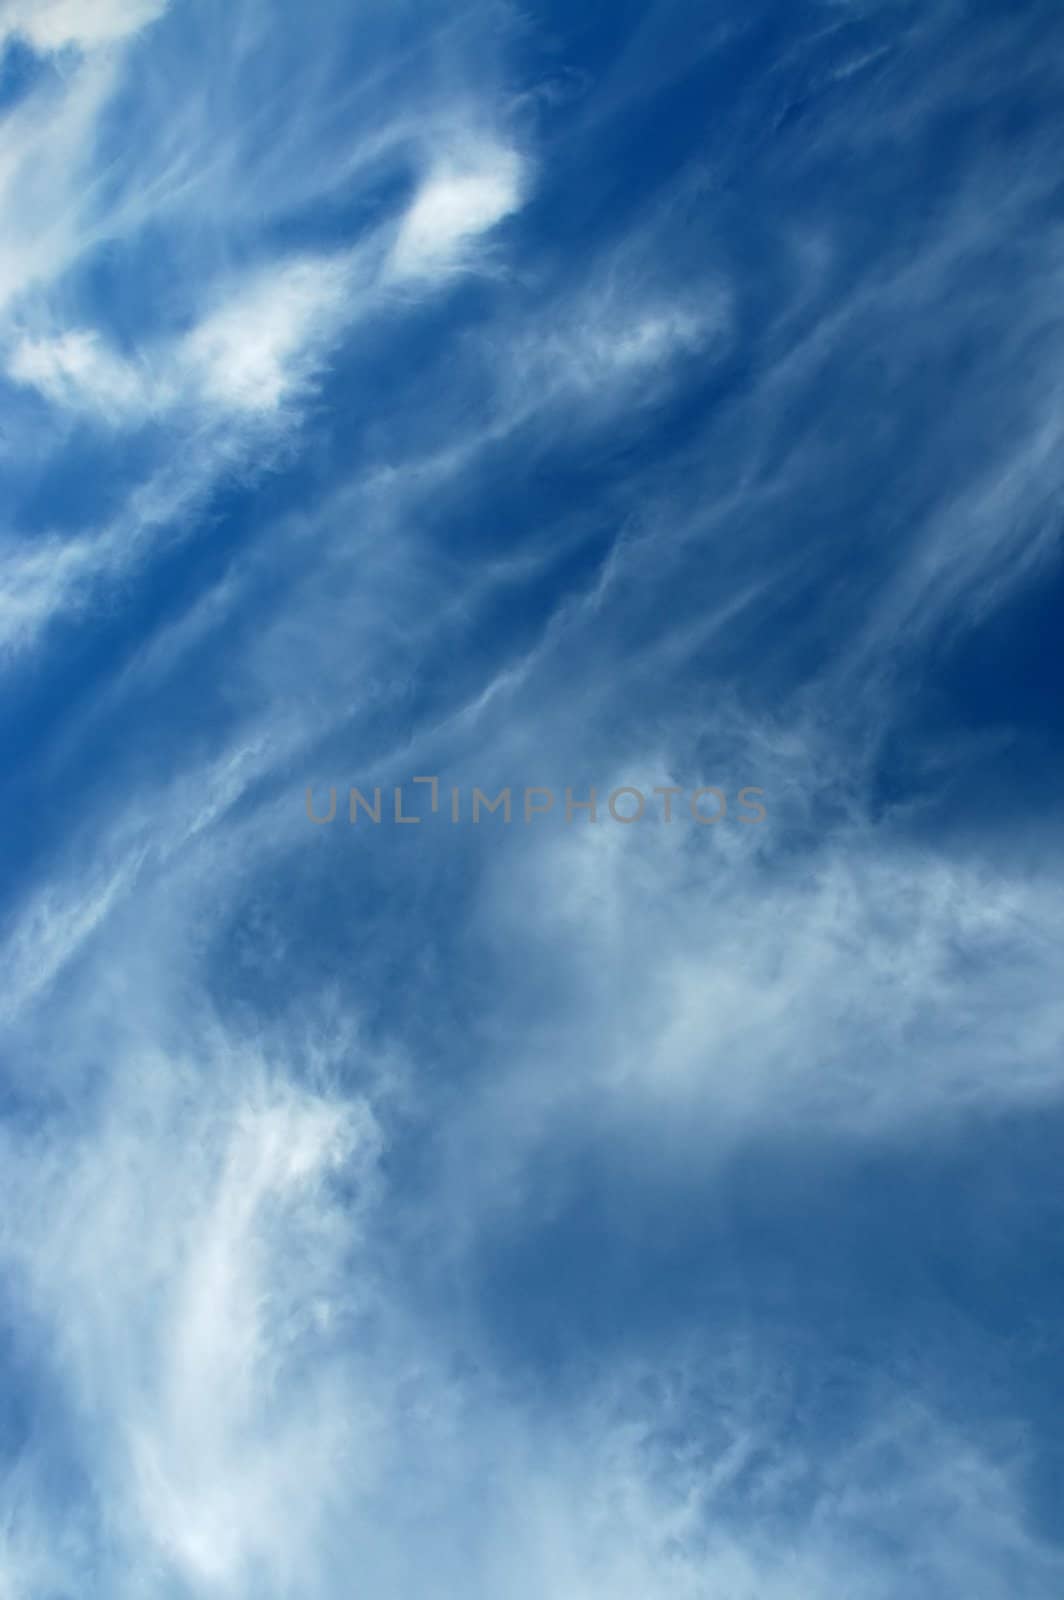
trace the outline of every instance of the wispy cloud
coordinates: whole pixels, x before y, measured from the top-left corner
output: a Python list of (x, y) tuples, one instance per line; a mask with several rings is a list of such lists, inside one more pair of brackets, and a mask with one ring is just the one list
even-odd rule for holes
[[(1029, 684), (1010, 607), (1055, 575), (1061, 354), (1056, 182), (1061, 27), (1045, 9), (758, 5), (708, 19), (693, 0), (657, 0), (636, 20), (505, 5), (0, 3), (0, 651), (8, 694), (0, 877), (0, 1597), (1045, 1600), (1062, 1586), (1043, 1400), (1061, 1310), (1050, 1284), (1059, 1207), (1041, 1173), (1064, 1100), (1059, 825), (983, 798), (987, 750), (1026, 752), (1054, 730), (1044, 684)], [(563, 795), (746, 784), (764, 790), (765, 822), (565, 822)], [(444, 806), (412, 827), (309, 825), (306, 784), (383, 790), (438, 774)], [(450, 822), (447, 789), (552, 786), (554, 814)], [(994, 618), (994, 663), (958, 671), (949, 653)], [(922, 719), (961, 707), (935, 762)], [(1041, 743), (1031, 769), (1050, 793), (1054, 769)]]

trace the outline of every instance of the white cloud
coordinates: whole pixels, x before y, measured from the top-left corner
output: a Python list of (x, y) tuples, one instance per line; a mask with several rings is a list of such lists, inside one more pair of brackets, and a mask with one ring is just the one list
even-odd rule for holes
[[(62, 79), (44, 78), (0, 120), (0, 201), (5, 221), (0, 246), (0, 318), (8, 318), (21, 296), (58, 278), (96, 237), (91, 201), (92, 187), (88, 176), (101, 115), (116, 85), (116, 64), (95, 56)], [(8, 327), (0, 320), (0, 332), (10, 337)]]
[[(1019, 1573), (1031, 1578), (1030, 1595), (1049, 1593), (1064, 1571), (1061, 1555), (1027, 1528), (1018, 1492), (1020, 1462), (997, 1460), (985, 1441), (951, 1427), (910, 1396), (882, 1387), (863, 1428), (841, 1434), (823, 1457), (816, 1452), (790, 1395), (786, 1370), (770, 1371), (753, 1342), (724, 1338), (692, 1360), (671, 1361), (666, 1352), (654, 1368), (620, 1365), (587, 1391), (562, 1424), (517, 1432), (505, 1475), (504, 1521), (488, 1548), (486, 1590), (529, 1600), (544, 1594), (571, 1600), (662, 1600), (675, 1595), (687, 1600), (825, 1600), (841, 1592), (857, 1600), (967, 1592), (973, 1585), (990, 1600), (1009, 1600)], [(889, 1569), (879, 1554), (885, 1544), (894, 1552)]]
[(452, 271), (467, 263), (469, 246), (521, 206), (526, 179), (523, 164), (516, 152), (499, 145), (479, 144), (456, 160), (440, 163), (429, 172), (402, 221), (392, 256), (393, 270), (399, 279), (430, 277)]
[(0, 546), (0, 658), (13, 659), (32, 649), (59, 616), (76, 616), (96, 601), (102, 588), (144, 561), (154, 542), (160, 540), (180, 517), (202, 503), (220, 474), (240, 458), (240, 440), (218, 428), (202, 440), (191, 459), (180, 453), (146, 482), (137, 486), (114, 517), (98, 528), (64, 537), (56, 534), (4, 541)]
[(219, 303), (189, 334), (145, 352), (138, 360), (129, 360), (107, 349), (98, 330), (77, 329), (42, 338), (23, 337), (14, 347), (6, 366), (14, 382), (34, 388), (54, 405), (87, 412), (105, 423), (135, 425), (181, 406), (238, 415), (273, 414), (305, 387), (320, 359), (321, 349), (353, 307), (349, 302), (350, 266), (348, 259), (308, 258), (273, 264), (219, 295)]
[(71, 535), (6, 540), (0, 546), (0, 656), (20, 654), (34, 645), (53, 618), (80, 610), (120, 573), (141, 563), (169, 525), (205, 498), (221, 472), (280, 441), (342, 327), (366, 311), (368, 300), (356, 283), (350, 256), (281, 261), (225, 288), (217, 303), (188, 334), (144, 349), (132, 360), (110, 350), (97, 330), (78, 329), (43, 337), (22, 336), (7, 355), (6, 370), (12, 382), (34, 390), (61, 412), (79, 413), (108, 428), (131, 429), (154, 423), (168, 426), (167, 459), (157, 472), (132, 490), (125, 505), (103, 526)]
[(70, 46), (82, 49), (89, 49), (114, 42), (138, 31), (161, 16), (169, 0), (0, 0), (0, 37), (3, 30), (21, 35), (36, 49), (52, 52)]
[(207, 317), (183, 342), (176, 361), (187, 383), (199, 388), (206, 402), (241, 412), (274, 412), (307, 382), (320, 355), (321, 346), (351, 309), (349, 266), (345, 260), (305, 259), (270, 268), (243, 285), (238, 293)]
[[(145, 1573), (199, 1597), (274, 1600), (308, 1589), (328, 1600), (350, 1594), (353, 1567), (366, 1592), (411, 1600), (427, 1592), (520, 1600), (706, 1600), (724, 1591), (740, 1600), (801, 1600), (842, 1591), (860, 1600), (906, 1595), (978, 1592), (992, 1600), (1055, 1591), (1062, 1561), (1025, 1522), (1020, 1454), (948, 1424), (920, 1399), (874, 1379), (858, 1417), (830, 1416), (830, 1444), (820, 1434), (784, 1328), (764, 1340), (723, 1326), (625, 1358), (598, 1359), (560, 1406), (534, 1386), (516, 1384), (488, 1340), (453, 1304), (429, 1322), (415, 1314), (400, 1246), (410, 1235), (448, 1252), (448, 1215), (431, 1191), (419, 1202), (393, 1184), (382, 1158), (389, 1138), (392, 1064), (370, 1059), (345, 1008), (314, 1007), (309, 1032), (291, 1017), (248, 1038), (164, 1001), (165, 986), (109, 1013), (103, 1038), (61, 1033), (72, 1060), (110, 1046), (100, 1093), (56, 1104), (15, 1140), (4, 1130), (0, 1265), (18, 1275), (25, 1312), (47, 1330), (48, 1414), (17, 1478), (0, 1483), (0, 1571), (26, 1600), (42, 1600), (92, 1569), (101, 1592), (125, 1600), (142, 1593)], [(46, 1483), (47, 1447), (73, 1450), (78, 1492), (64, 1498), (60, 1538)], [(188, 1054), (164, 1050), (159, 1036), (177, 1026)], [(106, 1537), (93, 1530), (98, 1506), (106, 1507)]]
[(13, 350), (7, 365), (8, 375), (17, 383), (32, 387), (53, 404), (74, 409), (89, 409), (111, 422), (137, 415), (146, 418), (154, 406), (151, 381), (141, 369), (106, 349), (97, 331), (77, 329), (47, 339), (22, 338)]
[(0, 655), (9, 656), (30, 646), (51, 617), (76, 603), (78, 596), (90, 587), (99, 565), (99, 556), (90, 538), (77, 537), (67, 541), (51, 538), (22, 545), (12, 542), (0, 548)]
[[(1064, 1103), (1064, 1002), (1055, 976), (1064, 944), (1061, 874), (969, 859), (963, 847), (925, 850), (905, 838), (904, 819), (869, 817), (853, 750), (825, 735), (785, 742), (748, 717), (740, 730), (729, 726), (720, 705), (709, 726), (717, 755), (712, 772), (663, 754), (581, 781), (597, 748), (598, 701), (580, 696), (576, 671), (563, 680), (571, 728), (544, 660), (531, 684), (496, 708), (502, 746), (475, 776), (489, 794), (522, 770), (554, 788), (560, 818), (565, 781), (583, 798), (597, 782), (601, 820), (549, 821), (494, 835), (475, 923), (477, 947), (500, 951), (499, 973), (524, 973), (536, 1003), (502, 983), (498, 1008), (486, 1001), (482, 1024), (494, 1042), (494, 1066), (478, 1097), (468, 1096), (446, 1132), (456, 1227), (476, 1229), (493, 1208), (532, 1208), (552, 1152), (594, 1127), (596, 1146), (623, 1166), (650, 1156), (713, 1173), (751, 1138), (893, 1144), (920, 1130), (959, 1130), (973, 1118), (1007, 1110), (1032, 1113)], [(689, 794), (702, 782), (722, 785), (731, 798), (732, 820), (697, 828), (680, 802), (671, 826), (651, 789), (671, 782)], [(622, 784), (637, 787), (648, 799), (646, 821), (622, 828), (605, 814), (605, 795)], [(734, 821), (739, 786), (762, 786), (769, 820), (755, 828)], [(537, 689), (550, 707), (550, 742), (528, 702)], [(491, 1162), (476, 1163), (472, 1152), (489, 1147)], [(543, 771), (548, 742), (555, 770)]]
[(556, 409), (567, 427), (592, 426), (613, 409), (658, 396), (683, 369), (682, 362), (698, 357), (703, 361), (715, 360), (726, 343), (730, 312), (726, 294), (708, 286), (700, 301), (638, 291), (622, 292), (608, 277), (602, 283), (593, 280), (556, 319), (538, 318), (535, 327), (516, 335), (511, 349), (508, 374), (515, 407)]
[[(342, 331), (384, 301), (395, 282), (424, 285), (469, 260), (474, 240), (521, 201), (523, 164), (513, 152), (489, 140), (444, 140), (447, 149), (407, 215), (378, 214), (353, 246), (284, 258), (262, 236), (272, 223), (297, 215), (308, 198), (367, 171), (371, 182), (399, 175), (424, 143), (405, 101), (386, 100), (373, 70), (357, 85), (338, 75), (293, 23), (267, 72), (262, 95), (279, 120), (265, 142), (256, 133), (265, 107), (246, 103), (233, 87), (242, 81), (249, 51), (261, 68), (253, 9), (241, 6), (204, 55), (195, 44), (203, 17), (177, 18), (166, 72), (187, 73), (186, 89), (177, 94), (149, 50), (135, 84), (121, 54), (95, 50), (32, 86), (0, 125), (0, 196), (6, 221), (0, 249), (0, 357), (13, 386), (3, 449), (24, 464), (64, 447), (72, 414), (111, 429), (157, 426), (157, 437), (143, 440), (144, 477), (124, 508), (100, 526), (30, 539), (6, 536), (0, 564), (0, 649), (10, 656), (36, 646), (54, 617), (84, 610), (166, 535), (167, 517), (186, 513), (242, 455), (245, 473), (291, 424)], [(120, 340), (101, 321), (81, 269), (106, 245), (119, 265), (142, 247), (148, 223), (174, 255), (156, 317)], [(8, 7), (3, 20), (43, 43), (101, 41), (147, 22), (158, 7), (66, 5)], [(425, 111), (433, 124), (451, 128), (471, 110), (426, 87)], [(408, 65), (415, 76), (450, 48), (431, 32)], [(125, 93), (125, 131), (117, 147), (107, 113), (117, 91)], [(158, 117), (154, 96), (163, 89), (178, 115)], [(26, 403), (17, 390), (35, 391), (55, 414)], [(339, 149), (335, 129), (342, 112), (346, 131)], [(233, 260), (256, 263), (234, 271)]]
[(36, 1310), (57, 1318), (59, 1366), (69, 1405), (85, 1418), (86, 1466), (109, 1503), (109, 1522), (121, 1554), (117, 1593), (135, 1592), (144, 1571), (164, 1566), (203, 1593), (232, 1584), (238, 1593), (265, 1561), (271, 1594), (283, 1592), (296, 1575), (292, 1561), (312, 1558), (314, 1528), (330, 1505), (330, 1484), (359, 1440), (360, 1418), (344, 1406), (333, 1325), (358, 1306), (362, 1291), (344, 1278), (344, 1260), (359, 1241), (358, 1215), (371, 1199), (381, 1137), (371, 1110), (354, 1097), (296, 1088), (247, 1054), (215, 1059), (216, 1083), (207, 1096), (182, 1062), (148, 1053), (140, 1090), (128, 1081), (92, 1128), (34, 1148), (51, 1193), (45, 1233), (31, 1219), (37, 1182), (20, 1158), (23, 1211), (2, 1237), (8, 1264), (33, 1240), (29, 1266)]

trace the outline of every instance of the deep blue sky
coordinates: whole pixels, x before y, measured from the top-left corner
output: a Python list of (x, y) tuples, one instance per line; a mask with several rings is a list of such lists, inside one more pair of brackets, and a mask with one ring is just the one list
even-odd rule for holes
[[(821, 1600), (1055, 1600), (1064, 1590), (1064, 983), (1061, 490), (1064, 485), (1064, 13), (1051, 0), (750, 0), (446, 5), (428, 0), (0, 0), (0, 1136), (0, 1600)], [(472, 790), (512, 790), (513, 816), (469, 817)], [(349, 788), (383, 792), (382, 823), (346, 820)], [(607, 798), (624, 786), (648, 797), (643, 821), (615, 822)], [(724, 790), (728, 817), (699, 827), (690, 796)], [(525, 787), (550, 788), (553, 813), (524, 822)], [(748, 826), (737, 797), (760, 789), (766, 820)], [(598, 820), (564, 810), (596, 789)], [(668, 825), (655, 787), (682, 790)], [(393, 787), (420, 825), (394, 824)]]

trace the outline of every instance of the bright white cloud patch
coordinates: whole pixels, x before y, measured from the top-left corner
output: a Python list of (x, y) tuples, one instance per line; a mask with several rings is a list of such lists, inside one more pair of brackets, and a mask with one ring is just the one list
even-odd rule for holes
[(146, 416), (154, 403), (151, 379), (133, 364), (106, 350), (99, 334), (88, 330), (74, 330), (53, 338), (38, 339), (24, 338), (16, 346), (8, 363), (8, 374), (16, 383), (31, 386), (54, 405), (97, 412), (109, 422), (127, 419), (139, 413)]
[(393, 266), (399, 278), (430, 276), (446, 272), (463, 264), (465, 248), (518, 209), (522, 201), (523, 166), (516, 152), (501, 147), (479, 146), (464, 161), (443, 164), (429, 172), (403, 220), (394, 249)]
[(0, 7), (0, 30), (21, 34), (35, 49), (53, 51), (71, 46), (88, 49), (116, 41), (137, 31), (162, 15), (168, 0), (6, 0)]
[[(265, 1560), (274, 1594), (295, 1575), (287, 1566), (296, 1553), (305, 1560), (335, 1472), (341, 1472), (359, 1431), (358, 1417), (347, 1410), (336, 1371), (333, 1321), (358, 1303), (359, 1291), (345, 1284), (344, 1255), (358, 1243), (357, 1212), (367, 1201), (380, 1148), (380, 1134), (366, 1105), (277, 1083), (250, 1057), (215, 1063), (222, 1080), (208, 1099), (192, 1089), (187, 1066), (157, 1056), (145, 1059), (139, 1130), (127, 1122), (128, 1102), (71, 1149), (39, 1147), (35, 1157), (51, 1170), (52, 1198), (46, 1234), (33, 1228), (28, 1214), (2, 1238), (3, 1255), (30, 1246), (39, 1292), (62, 1321), (62, 1360), (74, 1408), (91, 1405), (99, 1431), (90, 1469), (112, 1506), (112, 1531), (124, 1551), (115, 1576), (122, 1586), (160, 1563), (199, 1590), (244, 1583)], [(355, 1205), (340, 1213), (335, 1186), (342, 1182)], [(94, 1288), (103, 1272), (109, 1287), (102, 1298)]]
[(343, 262), (304, 260), (259, 272), (233, 290), (188, 335), (144, 353), (136, 363), (107, 349), (99, 332), (78, 329), (45, 339), (23, 338), (14, 348), (6, 368), (13, 381), (33, 388), (55, 405), (92, 413), (104, 422), (134, 425), (178, 405), (238, 414), (272, 413), (299, 392), (313, 373), (323, 347), (344, 317), (349, 272)]
[(178, 354), (178, 365), (187, 381), (200, 386), (207, 402), (245, 412), (272, 412), (296, 393), (309, 377), (322, 344), (335, 329), (344, 312), (348, 276), (343, 263), (306, 260), (262, 273), (205, 319), (185, 341)]

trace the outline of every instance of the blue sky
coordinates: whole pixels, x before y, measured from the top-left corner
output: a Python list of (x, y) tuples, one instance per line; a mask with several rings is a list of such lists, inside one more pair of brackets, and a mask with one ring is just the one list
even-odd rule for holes
[[(1064, 1591), (1064, 1182), (1061, 529), (1064, 446), (1064, 15), (1054, 0), (595, 0), (358, 0), (0, 0), (0, 1195), (0, 1600), (941, 1600), (1052, 1600)], [(383, 793), (381, 822), (347, 819), (350, 788)], [(471, 815), (473, 790), (511, 793), (514, 814)], [(640, 821), (610, 815), (621, 788), (646, 797)], [(549, 789), (554, 807), (525, 821), (526, 790)]]

